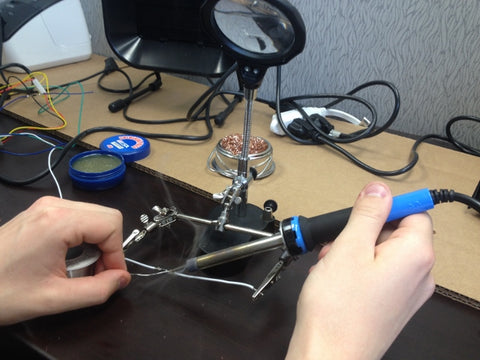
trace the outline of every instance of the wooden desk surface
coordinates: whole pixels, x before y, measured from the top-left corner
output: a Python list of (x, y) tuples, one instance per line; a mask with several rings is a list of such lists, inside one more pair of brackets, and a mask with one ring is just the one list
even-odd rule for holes
[[(480, 178), (480, 158), (427, 144), (420, 145), (420, 161), (413, 170), (402, 176), (381, 179), (362, 170), (338, 154), (323, 146), (310, 147), (299, 145), (269, 132), (269, 126), (272, 110), (257, 102), (254, 107), (253, 124), (253, 135), (263, 136), (273, 145), (276, 170), (272, 176), (253, 183), (249, 190), (249, 201), (260, 206), (268, 199), (275, 199), (280, 205), (275, 218), (282, 219), (296, 214), (308, 216), (351, 206), (360, 189), (367, 182), (380, 179), (391, 187), (394, 195), (426, 187), (431, 189), (450, 188), (465, 194), (472, 194)], [(441, 204), (431, 211), (435, 228), (436, 263), (434, 273), (437, 284), (449, 290), (473, 299), (472, 304), (477, 307), (480, 300), (480, 243), (478, 233), (480, 227), (479, 216), (461, 204)], [(160, 173), (202, 193), (209, 194), (222, 191), (232, 181), (208, 170), (206, 166), (207, 159), (211, 151), (223, 136), (243, 131), (243, 106), (239, 105), (222, 128), (215, 128), (213, 138), (200, 143), (152, 140), (152, 154), (138, 163), (143, 167)], [(159, 91), (133, 104), (128, 115), (144, 119), (164, 119), (184, 117), (188, 109), (206, 88), (201, 85), (172, 76), (162, 75), (163, 85)], [(120, 96), (102, 91), (96, 86), (97, 78), (84, 82), (85, 91), (94, 92), (86, 94), (80, 126), (82, 130), (93, 126), (113, 125), (151, 132), (197, 134), (205, 134), (204, 123), (164, 125), (158, 126), (132, 124), (125, 121), (121, 113), (110, 114), (106, 106)], [(408, 161), (413, 140), (385, 133), (375, 137), (345, 146), (349, 151), (372, 166), (384, 169), (395, 169), (404, 166)], [(103, 69), (103, 57), (94, 56), (89, 61), (47, 70), (50, 84), (58, 84), (79, 79)], [(6, 108), (10, 113), (45, 125), (57, 125), (57, 120), (46, 114), (37, 114), (38, 107), (27, 98)], [(58, 104), (57, 108), (68, 120), (68, 125), (62, 132), (70, 136), (77, 134), (80, 104), (80, 96), (72, 95), (68, 100)], [(106, 80), (105, 84), (114, 88), (125, 88), (125, 82), (121, 76), (113, 75)], [(85, 139), (86, 143), (96, 147), (110, 133), (96, 133)], [(146, 73), (131, 69), (125, 69), (136, 80)]]

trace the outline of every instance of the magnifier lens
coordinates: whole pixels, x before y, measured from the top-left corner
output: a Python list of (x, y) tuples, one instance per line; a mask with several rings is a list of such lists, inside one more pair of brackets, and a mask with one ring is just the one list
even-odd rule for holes
[(274, 54), (286, 52), (292, 45), (295, 39), (295, 33), (291, 23), (287, 17), (282, 12), (265, 1), (259, 0), (219, 0), (215, 6), (213, 11), (215, 21), (219, 29), (227, 39), (240, 48), (253, 53), (262, 54)]

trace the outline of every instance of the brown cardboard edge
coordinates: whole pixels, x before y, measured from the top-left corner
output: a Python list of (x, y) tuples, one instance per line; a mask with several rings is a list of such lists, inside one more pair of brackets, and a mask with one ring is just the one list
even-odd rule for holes
[(436, 293), (453, 300), (460, 303), (468, 306), (476, 310), (480, 310), (480, 302), (472, 298), (466, 296), (454, 291), (448, 289), (439, 285), (436, 285), (435, 292)]
[(168, 182), (172, 184), (177, 185), (193, 193), (201, 196), (205, 198), (213, 200), (213, 194), (210, 193), (197, 187), (180, 180), (174, 178), (157, 171), (150, 168), (134, 162), (129, 165), (138, 170)]

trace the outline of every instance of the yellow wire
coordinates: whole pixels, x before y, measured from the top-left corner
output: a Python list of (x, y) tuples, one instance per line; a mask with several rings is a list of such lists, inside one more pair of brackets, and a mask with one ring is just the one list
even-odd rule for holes
[[(8, 83), (2, 86), (0, 86), (0, 91), (4, 90), (5, 89), (12, 89), (21, 86), (25, 86), (25, 83), (28, 81), (32, 80), (32, 78), (35, 78), (30, 74), (29, 73), (26, 77), (21, 80), (17, 81), (18, 82), (11, 84), (12, 83)], [(39, 81), (40, 83), (44, 81), (43, 77), (41, 81)], [(39, 73), (38, 71), (37, 73)]]
[[(64, 116), (56, 109), (50, 94), (50, 91), (48, 77), (45, 73), (37, 71), (38, 72), (33, 72), (28, 75), (24, 80), (25, 81), (35, 79), (37, 75), (43, 77), (41, 82), (45, 81), (45, 89), (46, 93), (45, 95), (46, 101), (50, 109), (54, 111), (54, 113), (62, 120), (62, 125), (55, 127), (43, 127), (27, 126), (23, 126), (15, 128), (9, 132), (10, 134), (15, 132), (19, 130), (40, 130), (44, 131), (55, 130), (59, 130), (64, 128), (67, 126), (67, 122)], [(22, 84), (22, 81), (17, 83)]]

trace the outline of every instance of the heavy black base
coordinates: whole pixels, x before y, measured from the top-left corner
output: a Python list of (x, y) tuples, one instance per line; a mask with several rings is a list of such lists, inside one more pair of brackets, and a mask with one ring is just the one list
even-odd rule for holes
[[(240, 232), (232, 231), (217, 231), (214, 226), (210, 226), (204, 232), (199, 243), (199, 255), (210, 253), (218, 250), (248, 242), (254, 239), (252, 235)], [(265, 219), (264, 210), (252, 204), (247, 204), (246, 216), (239, 216), (235, 214), (235, 210), (230, 212), (229, 224), (258, 230), (274, 232), (274, 221), (273, 217)], [(228, 277), (239, 273), (244, 270), (247, 265), (250, 258), (245, 258), (204, 270), (207, 273), (219, 277)], [(219, 205), (213, 209), (209, 215), (209, 219), (217, 219), (223, 210), (223, 206)]]

